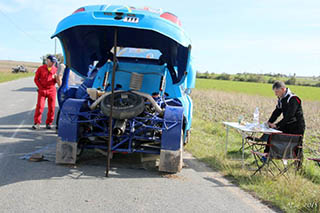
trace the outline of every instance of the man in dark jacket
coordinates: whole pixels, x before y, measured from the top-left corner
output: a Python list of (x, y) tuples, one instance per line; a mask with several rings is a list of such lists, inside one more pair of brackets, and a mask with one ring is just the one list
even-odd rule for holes
[[(268, 122), (269, 126), (272, 128), (278, 129), (284, 133), (293, 134), (299, 134), (303, 135), (305, 130), (305, 122), (303, 114), (301, 99), (297, 96), (291, 92), (289, 88), (287, 88), (283, 82), (278, 81), (273, 84), (273, 89), (275, 94), (278, 98), (278, 102), (276, 108), (273, 112)], [(277, 123), (275, 122), (282, 113), (284, 118)]]

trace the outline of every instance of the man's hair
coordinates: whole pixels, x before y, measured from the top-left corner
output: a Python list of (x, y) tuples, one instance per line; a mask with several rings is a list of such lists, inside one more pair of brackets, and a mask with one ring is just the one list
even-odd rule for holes
[(276, 83), (275, 81), (272, 87), (273, 91), (275, 89), (286, 88), (286, 86), (284, 82), (280, 81), (276, 81)]
[(47, 56), (47, 60), (48, 58), (51, 62), (56, 63), (57, 61), (56, 57), (52, 55), (48, 55), (50, 56)]

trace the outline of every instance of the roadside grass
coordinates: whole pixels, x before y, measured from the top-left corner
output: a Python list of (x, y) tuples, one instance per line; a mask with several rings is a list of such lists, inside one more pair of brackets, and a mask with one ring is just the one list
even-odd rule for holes
[[(0, 83), (14, 80), (26, 77), (29, 77), (34, 75), (34, 71), (41, 65), (40, 63), (32, 62), (15, 61), (9, 60), (0, 60)], [(30, 72), (26, 73), (11, 73), (12, 68), (17, 66), (20, 65), (22, 65)]]
[(34, 73), (18, 73), (14, 74), (16, 73), (4, 72), (0, 72), (0, 83), (5, 82), (6, 82), (22, 78), (29, 77), (34, 75)]
[(254, 158), (247, 149), (245, 157), (246, 170), (241, 168), (241, 152), (239, 152), (241, 145), (241, 138), (240, 134), (233, 130), (229, 132), (229, 140), (227, 156), (225, 156), (225, 141), (226, 133), (225, 128), (222, 123), (224, 121), (237, 121), (239, 115), (243, 115), (246, 121), (251, 121), (252, 113), (257, 105), (260, 110), (260, 114), (261, 122), (265, 121), (269, 116), (274, 108), (276, 103), (274, 98), (239, 93), (235, 93), (213, 90), (201, 90), (197, 89), (193, 91), (192, 96), (194, 103), (194, 110), (193, 125), (191, 135), (191, 141), (186, 147), (195, 157), (203, 161), (213, 168), (220, 171), (226, 176), (230, 178), (233, 182), (263, 200), (287, 212), (320, 212), (320, 167), (313, 162), (306, 160), (307, 157), (314, 156), (310, 149), (318, 149), (320, 146), (320, 132), (317, 127), (320, 121), (320, 102), (304, 101), (303, 104), (307, 126), (304, 142), (305, 145), (304, 152), (305, 157), (303, 169), (300, 173), (296, 174), (290, 170), (289, 181), (282, 177), (274, 179), (264, 173), (251, 177), (253, 172), (246, 167), (253, 167)]
[[(272, 84), (260, 83), (245, 82), (233, 81), (220, 80), (208, 79), (196, 79), (196, 89), (213, 89), (222, 91), (233, 92), (243, 93), (247, 94), (258, 95), (269, 97), (273, 97), (274, 95), (272, 89)], [(299, 86), (289, 85), (288, 87), (295, 93), (303, 100), (320, 101), (320, 87), (311, 87)]]

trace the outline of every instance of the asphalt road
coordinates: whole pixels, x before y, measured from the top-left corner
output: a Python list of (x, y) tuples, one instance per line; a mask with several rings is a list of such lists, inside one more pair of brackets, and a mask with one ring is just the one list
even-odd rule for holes
[[(176, 175), (167, 175), (160, 173), (153, 169), (143, 169), (136, 156), (116, 156), (112, 163), (112, 168), (109, 179), (104, 177), (105, 163), (105, 158), (102, 154), (86, 153), (76, 166), (63, 166), (54, 164), (56, 135), (54, 130), (47, 130), (43, 129), (36, 131), (32, 130), (34, 108), (36, 103), (36, 89), (31, 78), (27, 78), (0, 84), (0, 212), (146, 212), (273, 212), (267, 207), (223, 178), (220, 174), (211, 170), (187, 153), (184, 160), (185, 166), (182, 172)], [(28, 154), (40, 149), (49, 161), (37, 162), (30, 162), (20, 158)], [(43, 123), (46, 117), (44, 113)]]

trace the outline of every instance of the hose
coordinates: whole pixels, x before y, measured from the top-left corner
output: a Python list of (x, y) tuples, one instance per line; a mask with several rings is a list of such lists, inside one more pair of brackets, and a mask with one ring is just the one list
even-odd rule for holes
[(111, 94), (111, 92), (107, 92), (101, 96), (93, 103), (92, 104), (89, 108), (92, 110), (94, 110), (97, 106), (103, 99), (105, 97), (110, 94)]
[(156, 111), (159, 113), (163, 113), (165, 111), (162, 109), (161, 108), (152, 97), (151, 95), (144, 93), (136, 91), (131, 91), (131, 92), (141, 96), (148, 99), (153, 106), (154, 106)]

